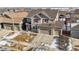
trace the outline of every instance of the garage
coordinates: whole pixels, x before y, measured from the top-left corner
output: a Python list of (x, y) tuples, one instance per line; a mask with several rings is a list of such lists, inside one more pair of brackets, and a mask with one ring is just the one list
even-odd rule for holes
[(71, 35), (74, 39), (75, 38), (79, 39), (79, 24), (77, 25), (72, 28), (71, 29)]

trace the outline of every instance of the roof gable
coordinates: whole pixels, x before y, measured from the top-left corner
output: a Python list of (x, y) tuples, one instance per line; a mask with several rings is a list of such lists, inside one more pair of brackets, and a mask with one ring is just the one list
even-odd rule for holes
[(36, 14), (41, 13), (45, 14), (47, 17), (54, 19), (56, 16), (58, 10), (45, 9), (38, 9), (34, 10), (34, 9), (29, 12), (27, 17), (31, 17)]
[(46, 18), (49, 19), (49, 16), (45, 13), (41, 12), (37, 14), (42, 18)]

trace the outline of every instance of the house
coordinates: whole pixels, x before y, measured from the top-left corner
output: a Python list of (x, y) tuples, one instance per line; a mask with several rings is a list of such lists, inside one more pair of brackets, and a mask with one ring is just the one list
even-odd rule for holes
[(58, 10), (45, 9), (34, 9), (30, 11), (29, 10), (28, 16), (25, 18), (29, 18), (31, 21), (31, 31), (36, 32), (38, 32), (39, 25), (44, 24), (53, 23), (51, 22), (55, 19), (57, 11)]
[(74, 26), (71, 28), (71, 37), (79, 39), (79, 24)]
[(74, 17), (73, 22), (79, 23), (79, 9), (75, 9), (73, 15), (74, 13), (73, 19)]
[(64, 11), (59, 11), (59, 20), (63, 22), (64, 24), (62, 25), (64, 25), (62, 30), (62, 34), (68, 36), (70, 36), (71, 32), (70, 34), (71, 30), (71, 23), (72, 23), (74, 19), (73, 15), (74, 16), (72, 12)]
[(40, 24), (39, 26), (39, 30), (38, 28), (39, 33), (42, 33), (52, 35), (56, 35), (57, 36), (62, 35), (62, 30), (64, 26), (64, 22), (60, 21), (55, 21), (55, 22), (44, 24)]
[(70, 14), (68, 12), (65, 16), (64, 26), (63, 30), (63, 34), (67, 36), (70, 36), (71, 26), (72, 19), (70, 18), (72, 18)]
[[(67, 11), (60, 11), (60, 10), (51, 10), (51, 9), (34, 9), (28, 12), (28, 15), (25, 20), (27, 19), (28, 20), (29, 19), (31, 23), (29, 25), (27, 21), (25, 21), (25, 25), (23, 21), (22, 24), (24, 24), (23, 26), (26, 26), (24, 28), (27, 28), (27, 29), (21, 29), (25, 31), (27, 30), (28, 31), (36, 32), (36, 33), (45, 33), (45, 34), (47, 33), (47, 34), (55, 34), (52, 32), (54, 28), (55, 29), (55, 31), (53, 31), (57, 33), (57, 35), (60, 34), (62, 32), (63, 35), (63, 32), (68, 34), (68, 35), (70, 35), (70, 32), (67, 33), (67, 31), (70, 31), (70, 22), (69, 22), (71, 19), (70, 19), (70, 14), (67, 14)], [(30, 28), (30, 30), (27, 30), (28, 29)], [(50, 26), (50, 24), (52, 25)], [(66, 32), (64, 32), (65, 30)], [(24, 20), (24, 19), (23, 20)], [(67, 24), (66, 24), (67, 23)], [(22, 27), (22, 26), (21, 26)], [(52, 27), (51, 27), (52, 26)], [(27, 27), (28, 27), (28, 28)], [(30, 28), (31, 27), (31, 28)], [(50, 33), (51, 32), (51, 33)]]
[(0, 29), (5, 29), (16, 30), (20, 30), (20, 24), (19, 26), (20, 22), (24, 19), (23, 18), (27, 16), (29, 14), (26, 12), (6, 12), (1, 15), (3, 16), (0, 16)]
[[(68, 12), (65, 17), (66, 17), (65, 26), (63, 33), (64, 34), (68, 36), (71, 36), (71, 32), (72, 32), (74, 27), (78, 25), (79, 24), (78, 20), (79, 22), (79, 9), (76, 9), (76, 10)], [(74, 35), (74, 34), (73, 33), (73, 35)]]
[[(7, 18), (2, 16), (0, 16), (0, 29), (12, 29), (12, 26), (10, 24), (11, 24), (12, 20), (9, 19)], [(6, 27), (7, 25), (8, 27)], [(10, 26), (9, 25), (10, 25)]]
[(62, 35), (63, 33), (63, 31), (65, 23), (64, 23), (66, 19), (65, 18), (64, 13), (62, 13), (58, 10), (55, 20), (52, 22), (54, 25), (54, 30), (53, 28), (54, 32), (53, 30), (54, 33), (52, 34), (57, 35)]
[[(64, 18), (60, 17), (62, 18), (59, 18), (59, 11), (56, 16), (55, 20), (52, 21), (52, 23), (42, 24), (40, 24), (39, 29), (39, 33), (50, 34), (48, 35), (53, 35), (57, 36), (62, 35), (62, 33), (64, 25)], [(62, 20), (61, 21), (61, 19), (62, 19)]]

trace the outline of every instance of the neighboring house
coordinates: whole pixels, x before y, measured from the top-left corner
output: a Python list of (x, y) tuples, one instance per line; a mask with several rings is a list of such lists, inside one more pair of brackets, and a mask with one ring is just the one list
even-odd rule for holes
[(74, 18), (73, 22), (77, 23), (78, 22), (79, 24), (79, 9), (75, 9), (74, 12)]
[[(68, 36), (72, 35), (71, 34), (71, 24), (74, 18), (73, 19), (73, 14), (69, 12), (65, 11), (58, 11), (58, 13), (55, 19), (55, 22), (58, 21), (57, 24), (59, 24), (56, 26), (61, 27), (60, 29), (62, 30), (58, 32), (61, 32), (61, 34)], [(63, 26), (58, 25), (60, 24)]]
[(46, 24), (50, 22), (50, 20), (49, 15), (48, 17), (45, 13), (44, 15), (43, 12), (39, 12), (41, 13), (35, 14), (32, 18), (32, 23), (31, 21), (33, 31), (39, 32), (37, 31), (38, 29), (39, 24)]
[(11, 22), (13, 21), (8, 18), (1, 16), (0, 17), (0, 29), (12, 29), (11, 23), (13, 23)]
[(11, 13), (7, 12), (5, 13), (3, 13), (1, 17), (0, 15), (0, 25), (1, 29), (5, 29), (16, 30), (20, 30), (20, 24), (19, 26), (20, 22), (24, 19), (23, 18), (27, 16), (29, 14), (26, 12), (9, 12)]
[[(29, 18), (31, 21), (31, 31), (40, 33), (51, 34), (49, 35), (55, 34), (60, 35), (61, 34), (62, 36), (63, 29), (65, 24), (64, 23), (66, 19), (65, 17), (66, 13), (65, 11), (61, 11), (48, 9), (37, 9), (35, 10), (31, 10), (26, 18), (27, 19)], [(26, 24), (23, 26), (27, 27)], [(27, 30), (25, 29), (24, 29), (25, 31)], [(27, 21), (25, 22), (28, 23)], [(29, 25), (29, 27), (30, 27), (30, 26)]]
[(79, 24), (71, 28), (71, 37), (79, 39)]
[(53, 34), (62, 35), (62, 33), (64, 29), (62, 28), (66, 27), (64, 26), (68, 24), (65, 24), (66, 19), (65, 14), (66, 16), (66, 12), (62, 11), (64, 12), (61, 11), (48, 9), (38, 9), (34, 10), (33, 8), (33, 10), (26, 12), (7, 12), (3, 13), (0, 20), (2, 21), (0, 21), (1, 27), (2, 28), (6, 29), (19, 30), (30, 31), (38, 33), (43, 33), (52, 35)]
[(27, 17), (25, 18), (30, 18), (31, 20), (31, 31), (35, 32), (39, 32), (39, 25), (44, 24), (52, 23), (56, 16), (57, 12), (57, 10), (45, 9), (34, 9), (30, 11), (29, 12), (29, 13)]
[(63, 29), (67, 30), (63, 32), (69, 34), (68, 36), (72, 35), (71, 34), (71, 30), (73, 29), (70, 29), (79, 24), (79, 9), (75, 9), (74, 11), (70, 11), (70, 12), (66, 14), (66, 19), (65, 24), (65, 28)]
[(55, 20), (53, 21), (54, 27), (54, 32), (53, 30), (54, 33), (52, 34), (57, 35), (62, 35), (63, 34), (63, 30), (65, 23), (64, 23), (66, 19), (65, 20), (64, 12), (62, 15), (59, 10), (58, 10)]
[(52, 35), (56, 35), (57, 36), (62, 35), (63, 28), (64, 26), (64, 22), (62, 21), (58, 21), (60, 20), (53, 22), (52, 23), (42, 24), (39, 25), (39, 30), (38, 28), (39, 33), (42, 33)]
[[(40, 24), (39, 28), (39, 32), (51, 35), (53, 35), (57, 36), (62, 35), (62, 33), (64, 25), (64, 18), (63, 17), (59, 18), (59, 12), (55, 14), (58, 14), (54, 17), (57, 17), (51, 22), (53, 23), (41, 24)], [(61, 21), (61, 19), (62, 19), (62, 20)]]
[(64, 26), (63, 30), (63, 34), (67, 36), (70, 36), (71, 26), (71, 20), (72, 22), (71, 15), (70, 14), (66, 14), (65, 17)]

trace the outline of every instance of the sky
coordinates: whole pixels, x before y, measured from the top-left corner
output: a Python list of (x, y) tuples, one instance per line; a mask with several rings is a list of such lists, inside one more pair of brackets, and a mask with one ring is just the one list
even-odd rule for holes
[(78, 3), (79, 5), (79, 0), (0, 0), (0, 7), (79, 7), (79, 6)]

